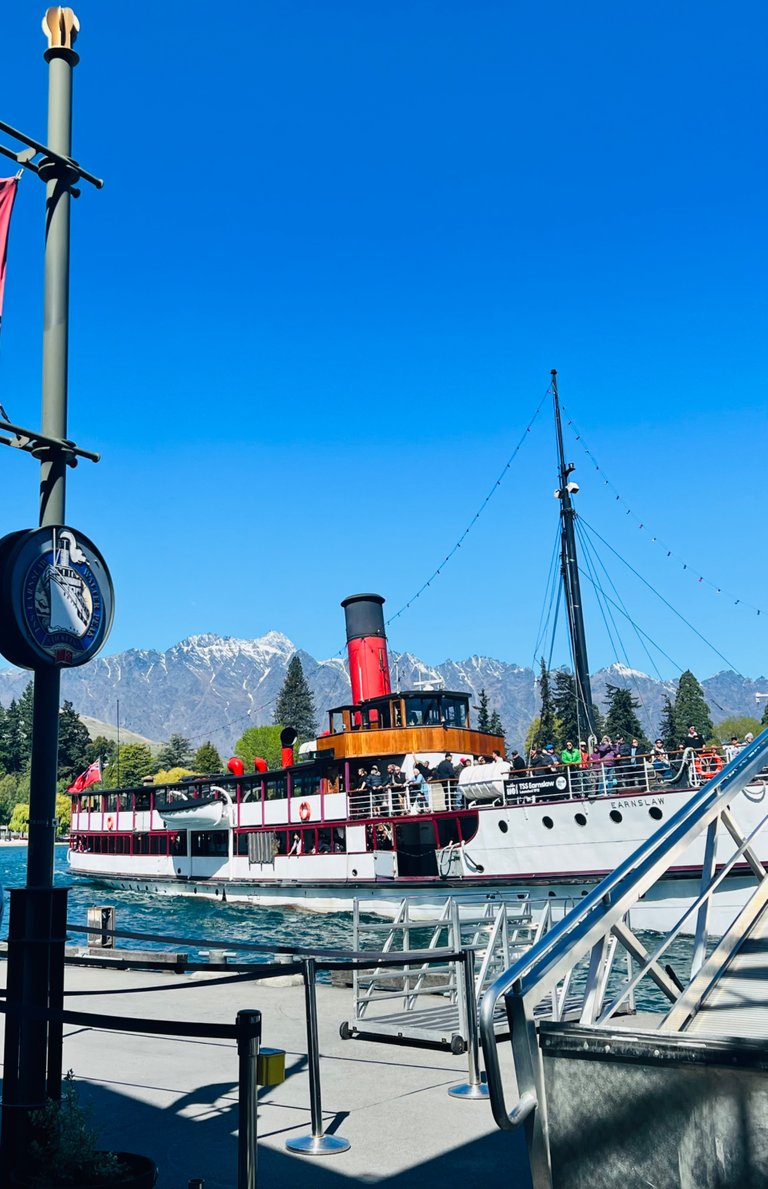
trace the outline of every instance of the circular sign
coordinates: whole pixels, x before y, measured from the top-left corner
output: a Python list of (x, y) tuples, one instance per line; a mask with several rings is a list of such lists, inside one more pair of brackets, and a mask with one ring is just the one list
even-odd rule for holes
[(558, 776), (555, 782), (556, 788), (560, 791), (564, 791), (567, 787), (567, 782), (566, 778), (562, 776)]
[(0, 540), (0, 651), (12, 664), (33, 669), (42, 666), (74, 667), (89, 661), (104, 644), (111, 628), (114, 608), (114, 594), (111, 579), (103, 558), (91, 541), (77, 530), (64, 526), (53, 526), (14, 533)]

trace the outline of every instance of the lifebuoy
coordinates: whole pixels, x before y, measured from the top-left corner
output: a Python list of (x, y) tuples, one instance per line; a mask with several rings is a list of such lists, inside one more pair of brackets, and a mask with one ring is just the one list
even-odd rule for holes
[(108, 816), (106, 820), (106, 824), (107, 830), (113, 830), (115, 824), (113, 816)]
[(717, 775), (723, 768), (724, 762), (721, 756), (716, 752), (702, 752), (696, 754), (694, 761), (695, 770), (698, 775), (706, 779), (710, 779)]
[(310, 805), (306, 800), (300, 804), (299, 811), (299, 816), (302, 822), (306, 822), (310, 819), (311, 813)]

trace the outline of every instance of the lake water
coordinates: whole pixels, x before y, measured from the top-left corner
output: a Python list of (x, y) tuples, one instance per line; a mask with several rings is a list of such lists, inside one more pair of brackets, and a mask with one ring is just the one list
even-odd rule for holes
[[(200, 949), (213, 948), (226, 949), (234, 942), (261, 946), (351, 949), (353, 942), (352, 913), (316, 914), (302, 910), (269, 908), (178, 896), (158, 896), (109, 888), (72, 878), (66, 862), (66, 846), (57, 846), (55, 856), (55, 882), (57, 886), (69, 886), (68, 919), (70, 925), (87, 925), (87, 908), (99, 905), (113, 905), (116, 910), (116, 930), (203, 940), (203, 945), (119, 939), (120, 948), (180, 950), (197, 960)], [(0, 882), (4, 889), (4, 934), (8, 933), (8, 888), (25, 884), (27, 850), (25, 846), (2, 846), (0, 850)], [(691, 952), (691, 938), (680, 938), (675, 941), (661, 963), (669, 963), (683, 982), (687, 982)], [(637, 1006), (647, 1010), (663, 1011), (666, 1001), (651, 984), (638, 992)], [(238, 953), (237, 961), (269, 962), (273, 954)], [(384, 934), (361, 934), (364, 949), (381, 946)], [(86, 935), (70, 933), (70, 944), (86, 944)], [(652, 947), (658, 938), (652, 935), (641, 935), (647, 946)], [(415, 929), (410, 942), (415, 948), (421, 942)], [(428, 944), (429, 931), (425, 929), (422, 944)], [(575, 988), (581, 980), (576, 976), (573, 983)]]

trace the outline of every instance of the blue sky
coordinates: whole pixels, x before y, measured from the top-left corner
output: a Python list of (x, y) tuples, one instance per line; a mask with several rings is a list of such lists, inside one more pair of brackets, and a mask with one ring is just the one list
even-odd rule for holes
[[(719, 657), (605, 552), (606, 564), (633, 617), (669, 656), (655, 655), (662, 676), (689, 665), (701, 677), (729, 666), (753, 676), (768, 672), (768, 598), (764, 563), (766, 182), (762, 48), (768, 20), (758, 3), (538, 5), (444, 0), (229, 3), (218, 12), (193, 0), (182, 8), (138, 2), (129, 10), (82, 0), (75, 86), (74, 155), (107, 182), (74, 202), (69, 434), (104, 458), (70, 472), (67, 520), (97, 541), (113, 570), (118, 609), (107, 653), (134, 647), (166, 648), (197, 631), (251, 637), (276, 628), (320, 658), (343, 646), (342, 597), (365, 589), (383, 593), (390, 614), (402, 607), (448, 554), (503, 469), (557, 367), (562, 399), (602, 470), (598, 474), (571, 435), (581, 514), (723, 653)], [(436, 582), (391, 626), (391, 645), (434, 662), (478, 653), (531, 663), (556, 525), (554, 440), (547, 405), (485, 512)], [(14, 213), (0, 357), (0, 398), (15, 421), (35, 426), (40, 414), (43, 186), (27, 174)], [(44, 140), (48, 83), (38, 14), (13, 5), (4, 24), (2, 118)], [(36, 521), (37, 467), (29, 458), (5, 449), (1, 531)], [(587, 593), (592, 668), (615, 660), (615, 650)], [(654, 671), (630, 632), (622, 629), (629, 663)]]

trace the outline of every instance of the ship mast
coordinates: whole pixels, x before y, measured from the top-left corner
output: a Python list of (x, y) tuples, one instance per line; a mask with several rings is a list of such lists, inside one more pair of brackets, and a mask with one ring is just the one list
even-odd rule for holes
[(556, 371), (551, 369), (552, 389), (559, 461), (559, 488), (554, 495), (560, 502), (561, 536), (561, 571), (567, 611), (575, 674), (578, 719), (586, 725), (586, 737), (596, 735), (593, 705), (583, 617), (574, 525), (576, 515), (571, 498), (578, 490), (578, 484), (569, 481), (569, 477), (575, 468), (573, 463), (566, 464), (565, 460)]

